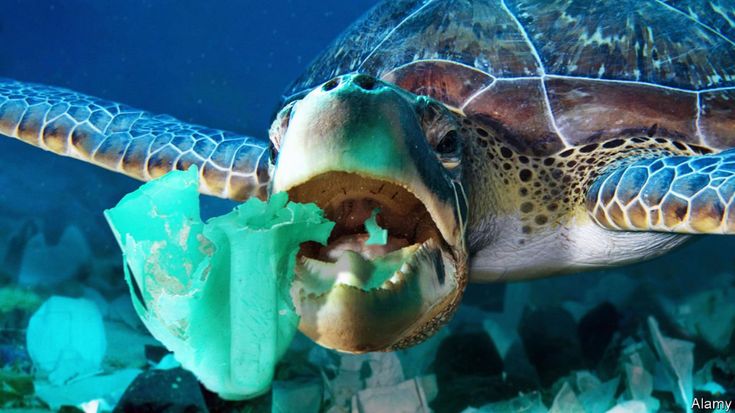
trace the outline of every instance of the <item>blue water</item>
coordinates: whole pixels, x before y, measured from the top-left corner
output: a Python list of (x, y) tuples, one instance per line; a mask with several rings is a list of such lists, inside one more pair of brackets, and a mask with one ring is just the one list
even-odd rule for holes
[[(264, 138), (283, 90), (331, 40), (376, 2), (365, 0), (276, 1), (272, 2), (223, 0), (215, 2), (162, 0), (158, 1), (132, 0), (109, 2), (93, 0), (4, 0), (0, 2), (0, 76), (60, 86), (158, 113), (166, 113), (186, 121)], [(81, 162), (56, 156), (13, 140), (0, 138), (0, 217), (9, 222), (36, 222), (52, 243), (69, 224), (80, 227), (98, 256), (116, 258), (120, 254), (101, 213), (140, 184), (134, 180)], [(723, 287), (720, 281), (709, 287), (709, 281), (725, 274), (725, 285), (732, 289), (732, 276), (735, 272), (735, 237), (702, 237), (665, 257), (633, 266), (525, 283), (539, 306), (557, 306), (566, 301), (615, 301), (620, 289), (635, 289), (634, 306), (617, 308), (624, 320), (661, 316), (661, 301), (684, 300), (700, 291)], [(474, 310), (493, 311), (500, 309), (506, 285), (469, 286), (461, 318), (474, 318)], [(231, 208), (231, 202), (207, 199), (208, 215)], [(696, 368), (719, 353), (705, 346), (704, 352), (695, 353)], [(682, 338), (687, 336), (669, 323), (667, 333)], [(645, 331), (635, 331), (630, 335), (642, 339), (647, 337)], [(11, 258), (5, 264), (15, 268), (18, 261)], [(545, 401), (555, 394), (546, 388)], [(673, 397), (658, 393), (663, 401)], [(479, 397), (478, 405), (490, 400)], [(735, 352), (731, 341), (729, 354)]]

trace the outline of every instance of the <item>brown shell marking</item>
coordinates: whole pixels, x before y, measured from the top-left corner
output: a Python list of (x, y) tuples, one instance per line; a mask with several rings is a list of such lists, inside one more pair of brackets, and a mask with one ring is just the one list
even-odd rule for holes
[(631, 132), (646, 133), (650, 131), (677, 137), (681, 140), (694, 142), (698, 142), (697, 119), (697, 94), (660, 87), (627, 83), (619, 83), (582, 79), (549, 77), (546, 81), (547, 89), (552, 110), (559, 131), (570, 145), (577, 145), (607, 139)]
[(295, 83), (290, 92), (304, 91), (327, 79), (325, 66), (331, 76), (355, 70), (382, 77), (418, 94), (427, 94), (475, 118), (487, 120), (489, 126), (505, 129), (508, 143), (527, 155), (550, 155), (566, 147), (603, 140), (614, 136), (650, 132), (718, 150), (735, 146), (734, 110), (735, 70), (735, 4), (721, 0), (630, 0), (608, 1), (570, 0), (437, 0), (384, 2), (354, 26)]

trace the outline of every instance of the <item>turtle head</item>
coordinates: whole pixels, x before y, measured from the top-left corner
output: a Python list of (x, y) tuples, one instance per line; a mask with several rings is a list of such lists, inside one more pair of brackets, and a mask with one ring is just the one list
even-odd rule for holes
[[(302, 99), (285, 106), (274, 121), (270, 134), (274, 149), (275, 162), (271, 189), (273, 193), (287, 191), (291, 200), (304, 203), (315, 202), (336, 225), (326, 245), (304, 244), (299, 252), (291, 295), (301, 317), (300, 330), (323, 346), (347, 352), (390, 350), (418, 343), (433, 333), (449, 318), (460, 301), (467, 277), (467, 254), (464, 237), (467, 207), (462, 185), (461, 143), (457, 118), (441, 104), (426, 97), (413, 95), (395, 86), (365, 75), (354, 74), (335, 78), (314, 89)], [(368, 231), (367, 220), (387, 231), (387, 238), (375, 240)]]

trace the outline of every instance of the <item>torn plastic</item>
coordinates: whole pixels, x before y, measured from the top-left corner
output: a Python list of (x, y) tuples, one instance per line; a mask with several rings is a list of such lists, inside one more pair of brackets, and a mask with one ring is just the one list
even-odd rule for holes
[(104, 213), (122, 249), (126, 264), (126, 275), (136, 312), (151, 333), (171, 351), (185, 368), (193, 372), (205, 386), (226, 399), (243, 399), (257, 396), (269, 390), (277, 361), (281, 358), (295, 334), (299, 321), (289, 293), (297, 251), (301, 243), (308, 241), (325, 243), (334, 225), (316, 205), (289, 203), (285, 193), (275, 194), (267, 203), (253, 198), (226, 215), (212, 219), (205, 224), (199, 217), (198, 170), (194, 166), (185, 172), (175, 171), (148, 183), (122, 199), (116, 207)]
[(370, 217), (365, 221), (364, 225), (367, 232), (369, 236), (366, 242), (366, 245), (386, 245), (388, 238), (388, 231), (380, 227), (377, 223), (376, 218), (381, 209), (377, 208), (372, 211), (372, 212)]
[(392, 386), (386, 387), (372, 387), (359, 391), (352, 399), (352, 413), (358, 413), (385, 412), (389, 411), (396, 412), (408, 412), (427, 413), (431, 412), (429, 404), (436, 395), (436, 377), (432, 376), (414, 378)]
[(681, 340), (666, 337), (662, 335), (659, 329), (657, 321), (652, 316), (648, 318), (648, 324), (653, 344), (667, 376), (670, 382), (675, 399), (680, 406), (688, 412), (691, 411), (693, 396), (693, 343)]
[(98, 411), (111, 411), (115, 406), (125, 390), (141, 371), (136, 369), (123, 369), (108, 375), (98, 375), (76, 379), (59, 386), (42, 381), (35, 382), (36, 396), (45, 402), (52, 410), (57, 411), (62, 406), (75, 406), (81, 408), (86, 405), (97, 404)]

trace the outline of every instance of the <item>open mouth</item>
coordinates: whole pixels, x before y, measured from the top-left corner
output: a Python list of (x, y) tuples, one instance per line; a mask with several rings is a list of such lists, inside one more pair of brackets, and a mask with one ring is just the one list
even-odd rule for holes
[[(333, 172), (321, 175), (289, 191), (292, 200), (299, 202), (314, 202), (325, 211), (325, 216), (336, 223), (326, 246), (314, 242), (302, 245), (297, 273), (304, 283), (306, 293), (322, 294), (335, 284), (344, 284), (367, 290), (378, 288), (391, 288), (402, 281), (405, 275), (411, 272), (419, 257), (436, 259), (437, 281), (443, 282), (444, 274), (443, 262), (438, 252), (443, 249), (451, 254), (431, 216), (422, 203), (406, 189), (392, 183), (343, 172)], [(387, 232), (387, 237), (378, 241), (371, 239), (369, 223), (372, 217), (379, 228)]]
[[(458, 259), (450, 246), (444, 239), (432, 215), (418, 198), (406, 188), (388, 181), (345, 172), (329, 172), (314, 177), (306, 182), (289, 189), (289, 198), (296, 202), (314, 202), (325, 211), (326, 217), (336, 223), (327, 244), (309, 243), (303, 244), (297, 258), (296, 273), (291, 293), (298, 312), (302, 315), (302, 331), (324, 345), (345, 351), (362, 352), (410, 345), (406, 338), (423, 334), (430, 320), (434, 320), (461, 289), (456, 276)], [(374, 234), (382, 229), (388, 233), (381, 236)]]

